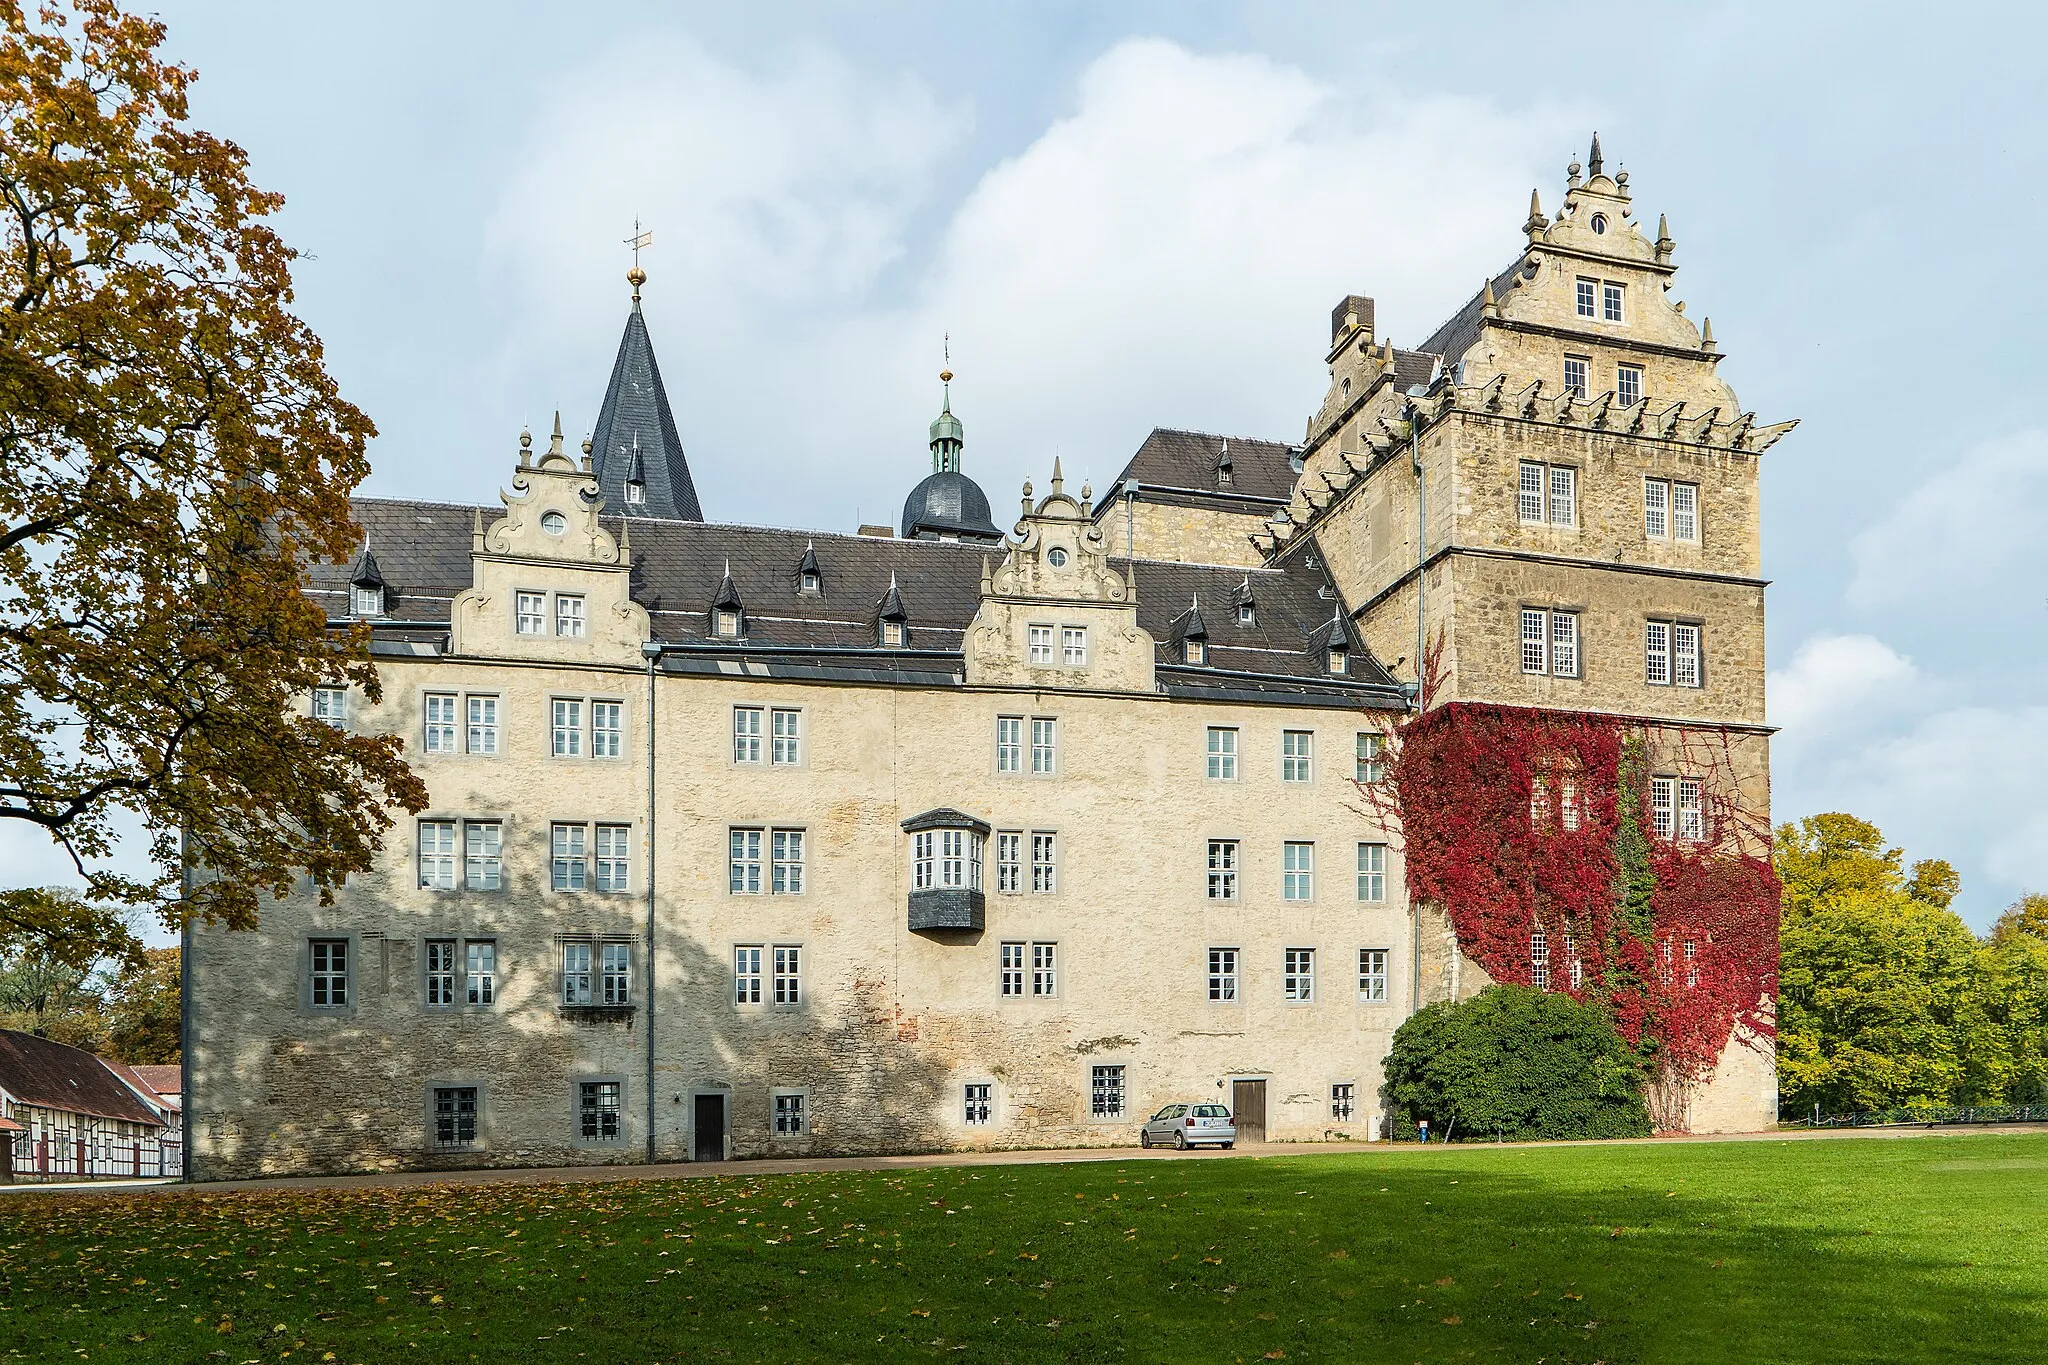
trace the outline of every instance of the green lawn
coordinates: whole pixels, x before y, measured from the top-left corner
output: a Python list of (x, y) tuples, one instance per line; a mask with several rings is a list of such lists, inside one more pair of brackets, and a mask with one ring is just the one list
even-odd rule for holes
[(968, 1168), (673, 1181), (129, 1196), (10, 1195), (0, 1200), (0, 1360), (292, 1361), (1049, 1360), (1089, 1359), (1603, 1362), (2042, 1361), (2048, 1358), (2048, 1136), (1526, 1149), (1457, 1148), (1285, 1158)]

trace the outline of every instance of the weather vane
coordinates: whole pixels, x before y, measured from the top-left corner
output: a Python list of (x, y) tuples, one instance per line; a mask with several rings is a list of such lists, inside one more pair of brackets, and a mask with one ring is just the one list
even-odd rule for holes
[(636, 217), (634, 225), (635, 231), (633, 236), (624, 241), (634, 252), (633, 268), (639, 270), (639, 252), (652, 244), (652, 232), (641, 228), (640, 220)]

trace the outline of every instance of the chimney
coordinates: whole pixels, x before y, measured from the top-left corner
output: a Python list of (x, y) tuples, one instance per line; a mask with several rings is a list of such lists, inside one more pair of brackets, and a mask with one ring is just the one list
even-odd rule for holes
[(1355, 317), (1355, 324), (1362, 338), (1369, 342), (1374, 338), (1374, 302), (1371, 298), (1353, 294), (1345, 297), (1333, 310), (1331, 320), (1331, 342), (1333, 346), (1346, 334), (1349, 320)]

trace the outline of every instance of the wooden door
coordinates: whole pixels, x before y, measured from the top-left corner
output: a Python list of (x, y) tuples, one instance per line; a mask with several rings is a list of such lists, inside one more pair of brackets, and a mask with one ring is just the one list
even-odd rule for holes
[(699, 1094), (694, 1097), (693, 1116), (693, 1159), (697, 1161), (723, 1161), (725, 1154), (726, 1103), (723, 1094)]
[(1258, 1142), (1266, 1139), (1266, 1080), (1234, 1080), (1232, 1089), (1233, 1101), (1232, 1106), (1238, 1142)]

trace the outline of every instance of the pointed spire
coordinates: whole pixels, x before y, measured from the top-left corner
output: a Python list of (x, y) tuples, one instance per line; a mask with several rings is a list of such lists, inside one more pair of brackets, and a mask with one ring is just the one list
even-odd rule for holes
[(554, 413), (553, 427), (547, 454), (551, 456), (563, 456), (563, 434), (559, 408)]
[(593, 471), (607, 506), (616, 510), (629, 504), (625, 485), (637, 470), (642, 487), (640, 500), (632, 502), (635, 514), (701, 522), (702, 512), (639, 303), (636, 281), (634, 306), (629, 313), (592, 435)]
[(1717, 351), (1710, 317), (1703, 319), (1701, 350), (1709, 352)]
[(1529, 214), (1523, 229), (1532, 239), (1549, 224), (1540, 207), (1540, 197), (1538, 189), (1532, 187)]
[(386, 586), (377, 562), (366, 541), (363, 549), (353, 565), (349, 581), (353, 585), (359, 586), (380, 587)]
[(741, 610), (743, 605), (730, 571), (729, 558), (725, 563), (722, 579), (712, 602), (714, 608)]
[(1483, 311), (1489, 316), (1499, 316), (1499, 307), (1493, 286), (1492, 278), (1490, 276), (1485, 279), (1482, 292)]
[(954, 377), (950, 367), (950, 333), (944, 339), (945, 363), (939, 375), (942, 382), (942, 412), (929, 426), (929, 443), (933, 473), (960, 471), (964, 441), (964, 426), (950, 411), (950, 381)]
[(1601, 147), (1598, 133), (1595, 131), (1592, 136), (1590, 152), (1587, 164), (1587, 172), (1589, 176), (1597, 177), (1601, 175), (1603, 170), (1603, 161)]
[(1657, 261), (1661, 264), (1669, 262), (1675, 248), (1675, 243), (1669, 233), (1667, 215), (1660, 213), (1657, 237), (1654, 243)]
[(1181, 619), (1175, 637), (1182, 640), (1207, 640), (1207, 632), (1199, 610), (1199, 599), (1197, 593), (1191, 602), (1191, 606)]
[(892, 569), (889, 587), (878, 607), (878, 619), (882, 621), (892, 621), (901, 622), (907, 620), (907, 613), (901, 597), (895, 572)]
[(1056, 453), (1050, 486), (1053, 494), (1057, 495), (1063, 493), (1063, 477), (1060, 456)]

